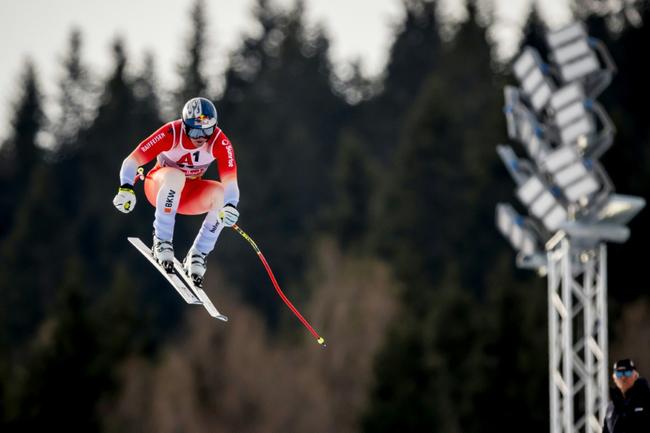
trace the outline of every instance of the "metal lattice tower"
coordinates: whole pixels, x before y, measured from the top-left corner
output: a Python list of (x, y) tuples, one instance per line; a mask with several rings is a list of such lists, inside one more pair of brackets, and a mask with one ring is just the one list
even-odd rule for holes
[(497, 151), (517, 185), (516, 195), (528, 211), (528, 216), (521, 216), (510, 204), (498, 203), (496, 214), (497, 226), (517, 252), (517, 265), (548, 276), (550, 433), (600, 433), (608, 397), (607, 264), (606, 242), (624, 242), (630, 237), (626, 224), (646, 205), (643, 198), (614, 194), (614, 186), (598, 159), (613, 145), (615, 129), (605, 110), (595, 99), (609, 84), (616, 69), (604, 45), (589, 36), (581, 23), (574, 23), (566, 27), (546, 34), (550, 62), (546, 63), (536, 49), (526, 46), (513, 64), (513, 71), (520, 85), (505, 87), (505, 111), (508, 127), (508, 136), (522, 146), (529, 158), (520, 158), (509, 145), (498, 145)]
[(607, 250), (604, 242), (588, 249), (577, 249), (565, 238), (548, 248), (548, 311), (549, 333), (549, 377), (551, 420), (551, 433), (568, 433), (573, 432), (600, 433), (607, 403), (608, 378), (607, 295)]

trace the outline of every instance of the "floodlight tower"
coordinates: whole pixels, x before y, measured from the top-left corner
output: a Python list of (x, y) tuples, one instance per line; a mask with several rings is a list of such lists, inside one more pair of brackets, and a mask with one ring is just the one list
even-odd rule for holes
[(514, 63), (513, 69), (520, 86), (506, 86), (505, 91), (508, 136), (522, 145), (530, 160), (518, 157), (511, 147), (499, 144), (497, 151), (517, 185), (516, 194), (530, 216), (522, 217), (509, 204), (498, 204), (496, 212), (497, 227), (517, 251), (517, 265), (548, 277), (550, 433), (600, 433), (608, 398), (607, 259), (606, 242), (625, 242), (630, 234), (626, 225), (645, 205), (643, 198), (614, 194), (614, 185), (597, 159), (613, 144), (614, 127), (605, 110), (595, 99), (610, 83), (615, 67), (604, 45), (588, 36), (582, 23), (574, 23), (566, 27), (546, 34), (550, 62), (546, 64), (535, 48), (526, 46)]

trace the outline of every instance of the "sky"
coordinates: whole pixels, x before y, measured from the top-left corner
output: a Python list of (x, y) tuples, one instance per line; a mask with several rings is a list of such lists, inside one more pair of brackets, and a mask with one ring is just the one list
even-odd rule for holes
[[(55, 97), (56, 85), (62, 74), (62, 59), (67, 49), (71, 28), (81, 29), (83, 40), (82, 56), (92, 72), (103, 78), (112, 65), (111, 44), (118, 35), (125, 40), (128, 57), (136, 66), (146, 52), (153, 52), (162, 89), (170, 89), (176, 86), (176, 70), (180, 60), (178, 56), (186, 45), (186, 38), (190, 33), (189, 12), (194, 0), (40, 0), (18, 1), (4, 0), (0, 17), (0, 50), (3, 60), (0, 70), (0, 138), (6, 138), (12, 104), (20, 97), (16, 84), (24, 69), (25, 61), (29, 58), (35, 65), (42, 89), (47, 101)], [(305, 0), (308, 25), (322, 24), (330, 37), (332, 62), (341, 70), (353, 60), (360, 60), (363, 71), (370, 76), (379, 75), (385, 65), (389, 47), (404, 13), (401, 0)], [(207, 37), (209, 42), (207, 67), (218, 74), (226, 68), (229, 53), (236, 49), (244, 35), (254, 34), (257, 30), (251, 13), (255, 0), (205, 0), (209, 28)], [(493, 0), (498, 24), (490, 33), (499, 43), (500, 56), (511, 55), (516, 46), (520, 27), (533, 1), (539, 2), (543, 19), (547, 19), (550, 26), (566, 24), (571, 19), (566, 0)], [(462, 20), (464, 11), (461, 0), (439, 0), (440, 6), (446, 15)], [(296, 0), (272, 0), (272, 4), (287, 8)]]

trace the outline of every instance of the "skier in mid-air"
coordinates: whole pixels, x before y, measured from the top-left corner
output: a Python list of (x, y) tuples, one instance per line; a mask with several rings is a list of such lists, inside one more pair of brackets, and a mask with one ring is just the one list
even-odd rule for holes
[[(183, 268), (197, 286), (201, 286), (206, 269), (206, 257), (213, 249), (223, 228), (233, 226), (238, 220), (239, 190), (237, 180), (237, 167), (232, 144), (217, 124), (217, 112), (213, 103), (205, 98), (197, 97), (189, 100), (183, 107), (182, 118), (165, 124), (139, 144), (131, 154), (123, 161), (120, 172), (120, 188), (113, 201), (114, 206), (123, 213), (130, 213), (137, 202), (133, 187), (140, 167), (157, 157), (157, 163), (147, 174), (144, 181), (145, 196), (155, 208), (153, 243), (152, 250), (154, 258), (169, 272), (173, 269), (174, 254), (172, 242), (176, 214), (189, 215), (207, 214), (197, 235), (183, 262)], [(217, 161), (220, 182), (202, 178), (213, 160)]]

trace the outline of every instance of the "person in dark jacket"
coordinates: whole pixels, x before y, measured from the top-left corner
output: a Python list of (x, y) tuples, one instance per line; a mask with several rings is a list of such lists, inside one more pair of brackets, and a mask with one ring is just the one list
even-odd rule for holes
[(635, 365), (631, 359), (621, 359), (614, 364), (612, 377), (616, 387), (611, 389), (611, 400), (608, 406), (604, 422), (603, 433), (650, 433), (650, 386), (645, 378), (640, 377)]

